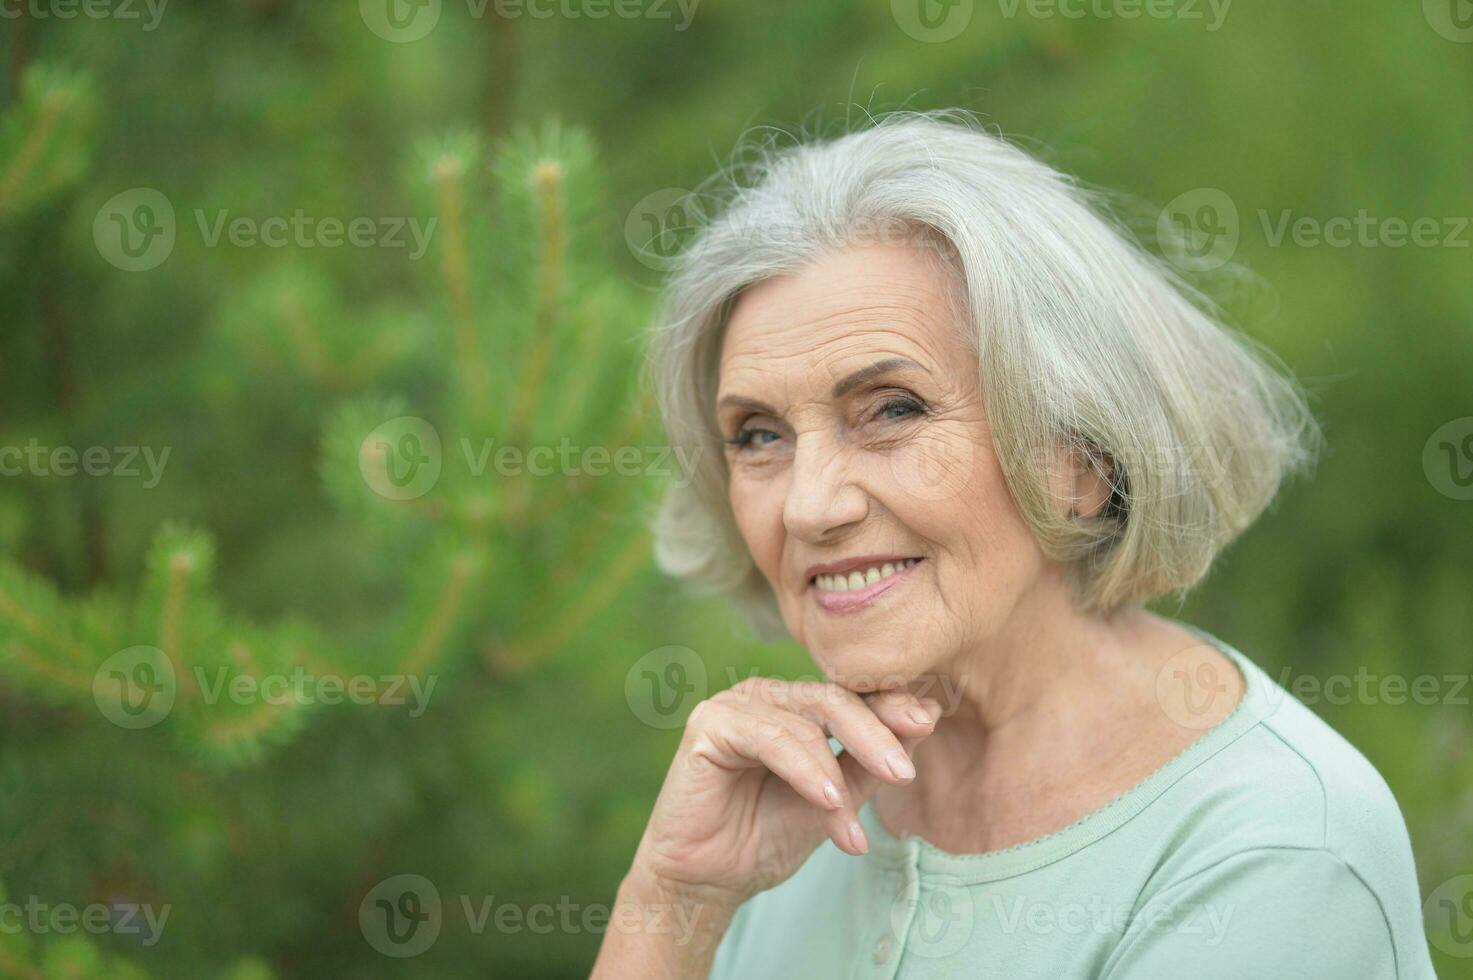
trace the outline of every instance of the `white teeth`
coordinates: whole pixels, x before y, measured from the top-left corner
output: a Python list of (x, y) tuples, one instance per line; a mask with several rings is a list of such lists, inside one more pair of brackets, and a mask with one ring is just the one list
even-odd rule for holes
[(920, 559), (912, 558), (894, 562), (886, 562), (882, 564), (854, 570), (847, 574), (822, 574), (815, 577), (814, 584), (820, 591), (833, 592), (844, 592), (860, 589), (912, 567)]

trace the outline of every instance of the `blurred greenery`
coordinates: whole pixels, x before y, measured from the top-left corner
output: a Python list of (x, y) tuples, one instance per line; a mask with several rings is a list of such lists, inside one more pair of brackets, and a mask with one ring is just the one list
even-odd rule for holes
[[(11, 902), (172, 906), (162, 935), (0, 934), (0, 976), (580, 975), (590, 967), (598, 931), (480, 928), (459, 902), (607, 904), (635, 846), (678, 732), (646, 724), (623, 691), (639, 658), (669, 644), (697, 651), (713, 690), (750, 673), (811, 673), (801, 649), (754, 644), (720, 604), (685, 597), (652, 570), (643, 525), (659, 479), (477, 476), (461, 448), (659, 444), (636, 374), (661, 265), (636, 247), (647, 213), (707, 176), (754, 126), (834, 134), (883, 109), (963, 106), (1086, 183), (1120, 192), (1120, 214), (1149, 238), (1162, 204), (1207, 187), (1226, 193), (1240, 216), (1236, 264), (1202, 276), (1235, 324), (1276, 351), (1309, 388), (1329, 446), (1313, 479), (1294, 483), (1184, 607), (1166, 610), (1219, 634), (1281, 679), (1473, 673), (1473, 509), (1423, 457), (1437, 430), (1473, 414), (1473, 44), (1434, 0), (1356, 6), (1252, 0), (1173, 4), (1173, 17), (1122, 17), (1131, 3), (953, 3), (955, 37), (929, 41), (905, 2), (525, 3), (245, 0), (167, 4), (32, 0), (0, 6), (0, 446), (168, 448), (160, 479), (25, 471), (0, 478), (0, 876)], [(1390, 782), (1410, 825), (1423, 893), (1473, 870), (1473, 694), (1442, 685), (1439, 704), (1316, 697), (1312, 706), (1364, 752)], [(200, 703), (186, 668), (436, 677), (427, 711), (350, 704), (263, 710)], [(108, 722), (92, 677), (108, 658), (139, 645), (164, 648), (179, 671), (179, 707), (157, 725), (133, 731)], [(445, 901), (439, 940), (412, 960), (381, 956), (358, 915), (377, 883), (404, 872), (425, 876)], [(402, 501), (372, 478), (367, 446), (405, 446), (402, 416), (427, 418), (443, 442), (444, 474), (430, 493)], [(1274, 240), (1283, 213), (1299, 218), (1435, 219), (1452, 240), (1428, 246)], [(133, 189), (154, 189), (174, 211), (172, 252), (140, 272), (104, 240), (113, 220), (163, 220)], [(283, 248), (210, 229), (228, 220), (311, 217), (318, 231)], [(371, 218), (377, 247), (329, 246), (321, 221)], [(383, 237), (397, 217), (434, 229), (420, 258)], [(1468, 947), (1444, 941), (1433, 949), (1441, 977), (1473, 976)]]

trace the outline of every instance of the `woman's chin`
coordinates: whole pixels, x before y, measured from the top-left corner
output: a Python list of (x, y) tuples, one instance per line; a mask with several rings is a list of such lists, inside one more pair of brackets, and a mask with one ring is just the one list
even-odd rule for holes
[(920, 673), (915, 662), (897, 658), (897, 646), (890, 644), (876, 644), (871, 642), (810, 648), (810, 654), (823, 672), (827, 680), (860, 694), (903, 688), (915, 681)]

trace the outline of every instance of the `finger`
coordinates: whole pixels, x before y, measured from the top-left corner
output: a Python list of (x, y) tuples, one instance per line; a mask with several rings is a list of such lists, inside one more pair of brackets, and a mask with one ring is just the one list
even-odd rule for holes
[(822, 811), (831, 812), (843, 808), (850, 794), (839, 788), (844, 776), (826, 745), (821, 752), (816, 752), (777, 717), (716, 702), (706, 702), (689, 748), (691, 764), (708, 763), (730, 771), (764, 767), (784, 781), (803, 799)]
[(825, 786), (825, 795), (832, 803), (836, 798), (839, 804), (831, 810), (819, 810), (816, 814), (826, 834), (842, 849), (856, 856), (867, 851), (868, 843), (858, 817), (860, 801), (856, 800), (848, 787), (848, 778), (834, 753), (828, 736), (821, 726), (797, 714), (768, 706), (758, 710), (771, 711), (773, 718), (788, 728), (796, 740), (815, 756), (829, 776), (831, 786), (836, 792), (831, 796), (829, 786)]
[(906, 690), (893, 690), (862, 696), (864, 700), (879, 719), (899, 737), (930, 734), (943, 712), (940, 702), (933, 698), (918, 696)]
[[(859, 760), (846, 750), (837, 757), (849, 794), (846, 803), (857, 810), (873, 796), (881, 781)], [(927, 735), (905, 737), (900, 743), (909, 754)]]
[[(763, 692), (771, 701), (819, 725), (878, 778), (894, 784), (905, 784), (915, 777), (914, 766), (895, 731), (878, 717), (875, 710), (857, 694), (832, 683), (800, 682), (771, 685)], [(913, 721), (905, 727), (908, 734), (919, 734)], [(896, 699), (893, 704), (903, 704), (903, 699)]]
[[(729, 771), (764, 767), (788, 785), (798, 797), (810, 804), (822, 830), (845, 852), (858, 856), (868, 848), (858, 817), (858, 806), (847, 786), (845, 776), (821, 727), (756, 697), (737, 697), (735, 688), (700, 704), (687, 721), (688, 752), (693, 765), (704, 761)], [(752, 685), (743, 684), (748, 695)]]

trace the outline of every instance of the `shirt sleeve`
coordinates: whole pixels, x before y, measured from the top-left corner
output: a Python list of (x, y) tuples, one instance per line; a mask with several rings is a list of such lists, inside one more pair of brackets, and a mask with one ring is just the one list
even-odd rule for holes
[(1376, 895), (1344, 861), (1328, 850), (1309, 848), (1259, 848), (1237, 853), (1142, 900), (1102, 973), (1102, 980), (1143, 980), (1189, 976), (1197, 980), (1299, 980), (1306, 977), (1355, 977), (1367, 980), (1398, 980), (1399, 974), (1390, 924)]

